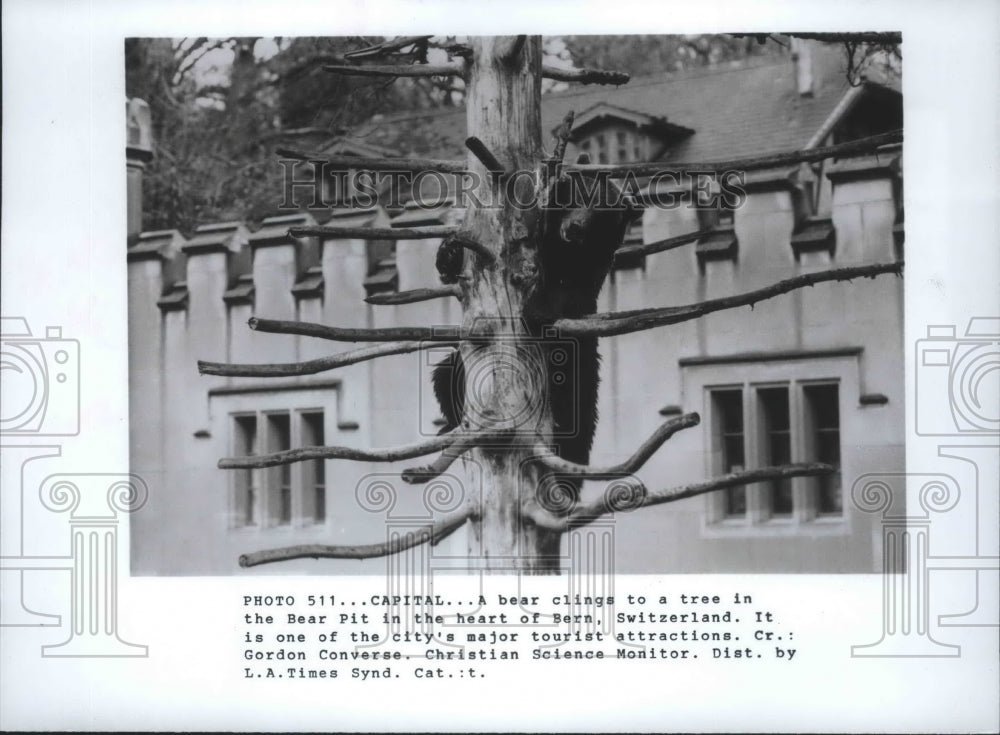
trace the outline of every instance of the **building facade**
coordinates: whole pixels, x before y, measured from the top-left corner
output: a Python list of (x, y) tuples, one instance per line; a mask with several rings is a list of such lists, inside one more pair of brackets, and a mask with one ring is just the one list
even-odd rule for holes
[[(427, 488), (400, 483), (399, 471), (420, 461), (380, 464), (327, 460), (256, 470), (217, 470), (218, 459), (318, 444), (384, 448), (436, 435), (442, 422), (430, 389), (430, 371), (442, 355), (435, 349), (380, 358), (327, 373), (275, 380), (199, 376), (197, 360), (239, 363), (304, 361), (354, 346), (249, 330), (250, 316), (360, 327), (461, 324), (461, 307), (453, 298), (396, 306), (371, 306), (363, 299), (372, 293), (437, 286), (436, 240), (401, 240), (392, 245), (354, 239), (288, 238), (288, 227), (316, 223), (396, 227), (457, 223), (462, 213), (454, 207), (423, 208), (412, 202), (402, 207), (300, 209), (276, 215), (254, 228), (240, 222), (205, 224), (188, 238), (176, 231), (131, 233), (128, 247), (131, 466), (150, 486), (149, 502), (132, 520), (133, 574), (382, 573), (387, 561), (301, 560), (241, 571), (237, 558), (248, 551), (307, 543), (368, 544), (424, 524), (472, 491), (448, 474)], [(823, 460), (839, 466), (835, 476), (758, 484), (615, 516), (604, 528), (611, 568), (622, 573), (757, 572), (873, 572), (881, 565), (881, 526), (851, 504), (851, 484), (864, 473), (901, 471), (904, 465), (903, 286), (900, 278), (826, 283), (674, 326), (601, 340), (602, 378), (592, 464), (613, 464), (631, 453), (666, 417), (697, 410), (703, 421), (665, 444), (638, 474), (650, 488), (687, 484), (731, 471), (793, 461)], [(871, 156), (751, 172), (742, 180), (739, 207), (710, 206), (685, 182), (646, 182), (645, 199), (672, 194), (681, 206), (647, 206), (626, 241), (650, 243), (711, 226), (713, 231), (688, 246), (617, 262), (599, 298), (601, 312), (686, 304), (750, 291), (796, 275), (837, 267), (891, 262), (903, 258), (901, 150)], [(595, 162), (724, 160), (842, 142), (902, 126), (902, 97), (892, 83), (848, 84), (834, 55), (803, 49), (796, 58), (640, 80), (621, 88), (557, 92), (543, 98), (543, 125), (552, 131), (570, 108), (577, 112), (570, 153), (587, 152)], [(461, 157), (464, 111), (379, 117), (356, 137), (331, 141), (329, 151), (376, 150), (391, 155)], [(142, 167), (149, 156), (148, 138), (137, 132), (129, 147), (130, 203), (139, 207)], [(431, 550), (442, 567), (460, 566), (466, 545), (464, 528)], [(130, 125), (142, 131), (142, 102), (129, 102)], [(584, 495), (603, 491), (599, 483), (589, 483)]]

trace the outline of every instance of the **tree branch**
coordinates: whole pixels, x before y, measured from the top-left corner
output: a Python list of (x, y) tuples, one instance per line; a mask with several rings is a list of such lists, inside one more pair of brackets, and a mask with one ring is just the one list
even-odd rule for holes
[(470, 136), (465, 140), (465, 144), (468, 149), (480, 162), (489, 172), (495, 176), (501, 176), (506, 173), (506, 168), (480, 139), (474, 136)]
[(447, 285), (439, 287), (416, 289), (392, 293), (392, 292), (374, 294), (365, 298), (365, 302), (374, 305), (395, 305), (421, 302), (451, 296), (461, 299), (462, 289), (456, 285)]
[(405, 342), (392, 342), (372, 347), (362, 348), (308, 361), (289, 363), (259, 364), (233, 364), (198, 360), (199, 374), (235, 377), (280, 377), (310, 375), (339, 368), (384, 356), (408, 353), (441, 345), (424, 341), (407, 341)]
[(329, 137), (333, 135), (333, 131), (323, 127), (303, 127), (301, 128), (292, 128), (276, 130), (256, 138), (256, 143), (266, 143), (276, 139), (317, 136), (321, 135)]
[(550, 80), (568, 82), (576, 82), (587, 84), (622, 85), (628, 83), (630, 79), (629, 73), (589, 69), (564, 69), (542, 65), (542, 77)]
[(494, 264), (497, 259), (496, 255), (485, 245), (477, 241), (469, 234), (463, 231), (459, 231), (446, 237), (442, 243), (442, 247), (451, 245), (455, 245), (471, 251), (481, 258), (482, 258), (485, 264), (490, 265)]
[(698, 425), (701, 417), (696, 413), (689, 413), (667, 421), (657, 428), (628, 459), (618, 464), (605, 467), (598, 467), (583, 465), (563, 459), (555, 455), (543, 444), (536, 444), (534, 448), (535, 458), (548, 469), (563, 475), (569, 475), (586, 479), (622, 477), (631, 475), (638, 471), (663, 444), (678, 431)]
[[(703, 172), (749, 171), (817, 161), (833, 157), (854, 157), (874, 153), (882, 148), (900, 144), (904, 138), (901, 130), (840, 144), (742, 159), (708, 162), (647, 162), (628, 164), (566, 164), (564, 172), (605, 173), (615, 176), (623, 176), (629, 173), (635, 176), (650, 176), (658, 174), (682, 175), (690, 171)], [(373, 158), (349, 156), (332, 156), (302, 152), (286, 148), (278, 148), (275, 153), (295, 160), (325, 162), (336, 170), (402, 171), (417, 172), (432, 170), (447, 173), (463, 173), (467, 170), (465, 162), (460, 160), (405, 158)]]
[(275, 150), (276, 154), (290, 159), (309, 162), (322, 162), (337, 171), (354, 169), (368, 171), (402, 171), (416, 173), (427, 171), (436, 171), (446, 173), (463, 173), (466, 169), (466, 162), (461, 160), (426, 159), (418, 158), (386, 158), (350, 156), (335, 156), (317, 153), (309, 153), (282, 147)]
[(317, 544), (311, 544), (259, 551), (241, 555), (239, 559), (240, 566), (245, 568), (264, 564), (303, 558), (365, 559), (389, 556), (403, 550), (429, 542), (435, 545), (452, 533), (461, 528), (470, 517), (469, 510), (464, 510), (436, 522), (432, 527), (410, 532), (402, 536), (395, 537), (385, 542), (366, 545), (342, 545), (338, 546)]
[(224, 458), (219, 460), (218, 469), (259, 469), (290, 464), (303, 461), (326, 459), (339, 459), (369, 462), (392, 462), (424, 456), (449, 447), (458, 442), (469, 442), (473, 445), (494, 438), (497, 432), (493, 430), (469, 432), (457, 430), (416, 443), (387, 448), (361, 448), (338, 446), (317, 446), (297, 448), (269, 454)]
[(498, 429), (492, 427), (489, 429), (459, 437), (450, 446), (443, 450), (441, 455), (433, 462), (428, 465), (406, 469), (400, 474), (403, 481), (409, 484), (423, 484), (442, 474), (460, 457), (467, 451), (475, 447), (499, 442), (509, 437), (513, 429)]
[(640, 244), (622, 247), (615, 251), (615, 257), (644, 256), (674, 249), (696, 241), (714, 232), (716, 227), (708, 227), (693, 232), (646, 244)]
[(380, 240), (439, 239), (458, 234), (459, 228), (453, 225), (441, 225), (413, 228), (397, 228), (330, 226), (306, 226), (289, 228), (288, 235), (294, 238), (317, 236), (344, 239), (356, 238), (370, 240)]
[(250, 328), (256, 331), (281, 334), (291, 334), (314, 337), (336, 341), (357, 342), (378, 342), (412, 340), (421, 340), (437, 342), (454, 342), (458, 337), (459, 327), (393, 327), (377, 329), (355, 328), (338, 328), (316, 323), (266, 319), (252, 317), (247, 321)]
[(902, 44), (902, 32), (857, 32), (823, 33), (790, 32), (782, 35), (809, 40), (815, 40), (830, 43), (846, 42), (855, 43), (866, 43), (890, 45)]
[(356, 59), (377, 58), (397, 52), (408, 46), (415, 45), (426, 44), (433, 36), (423, 35), (425, 36), (418, 36), (400, 37), (395, 39), (345, 53), (343, 58), (352, 60)]
[(820, 463), (800, 463), (773, 467), (760, 468), (725, 475), (706, 481), (667, 489), (650, 493), (641, 483), (632, 483), (637, 491), (632, 501), (617, 508), (604, 496), (584, 506), (579, 507), (563, 519), (560, 527), (567, 529), (589, 523), (616, 510), (630, 510), (662, 504), (733, 487), (742, 486), (770, 480), (825, 475), (833, 472), (837, 469), (831, 465)]
[(817, 161), (833, 157), (851, 157), (874, 153), (882, 146), (899, 143), (903, 140), (903, 132), (899, 130), (841, 144), (728, 161), (702, 162), (648, 162), (628, 164), (578, 164), (565, 166), (567, 172), (577, 171), (587, 173), (605, 172), (610, 175), (652, 176), (658, 174), (668, 174), (681, 175), (689, 171), (704, 172), (749, 171)]
[(879, 275), (890, 273), (900, 274), (903, 269), (903, 261), (894, 263), (848, 267), (800, 275), (747, 293), (700, 302), (685, 306), (641, 309), (623, 312), (599, 313), (577, 319), (558, 319), (553, 324), (565, 336), (615, 336), (693, 320), (713, 312), (750, 305), (804, 287), (830, 281), (846, 281), (861, 277), (873, 278)]
[(376, 77), (423, 77), (442, 76), (449, 77), (460, 76), (464, 73), (462, 67), (458, 65), (442, 65), (415, 64), (411, 65), (363, 66), (337, 65), (325, 65), (321, 68), (326, 72), (345, 75)]

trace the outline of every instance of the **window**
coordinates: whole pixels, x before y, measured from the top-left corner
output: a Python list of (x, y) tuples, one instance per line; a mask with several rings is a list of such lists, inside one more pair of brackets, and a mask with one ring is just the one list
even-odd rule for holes
[[(260, 469), (242, 469), (233, 471), (233, 527), (284, 527), (326, 523), (326, 505), (325, 463), (321, 459)], [(325, 445), (324, 414), (317, 410), (297, 411), (266, 411), (258, 413), (241, 413), (232, 415), (233, 447), (234, 457), (286, 451), (294, 447)]]
[[(290, 525), (292, 514), (292, 498), (291, 483), (292, 465), (286, 464), (268, 469), (271, 476), (268, 487), (271, 494), (268, 504), (271, 511), (271, 525)], [(291, 448), (291, 428), (289, 415), (285, 413), (267, 414), (268, 438), (268, 453), (286, 451)]]
[[(757, 390), (761, 420), (762, 453), (761, 462), (762, 466), (775, 466), (791, 462), (791, 436), (788, 387), (776, 387), (774, 388), (761, 388)], [(773, 480), (769, 484), (771, 516), (791, 516), (793, 504), (791, 479)]]
[[(805, 385), (804, 392), (806, 400), (807, 447), (806, 451), (809, 458), (840, 467), (840, 428), (837, 384)], [(831, 475), (814, 478), (817, 511), (818, 515), (837, 516), (842, 515), (841, 475), (839, 471)]]
[[(304, 471), (306, 475), (304, 479), (305, 497), (310, 506), (311, 515), (313, 523), (324, 523), (326, 518), (326, 503), (325, 460), (315, 460), (305, 464)], [(324, 446), (324, 437), (323, 414), (318, 412), (311, 412), (302, 414), (303, 426), (303, 446)]]
[[(257, 524), (259, 516), (259, 499), (256, 484), (254, 471), (249, 469), (234, 470), (236, 518), (236, 525), (245, 526), (253, 526)], [(257, 420), (255, 415), (239, 415), (234, 417), (234, 443), (233, 452), (235, 456), (244, 456), (257, 454)]]
[(595, 162), (612, 164), (632, 162), (642, 160), (646, 138), (640, 133), (632, 129), (605, 128), (603, 132), (593, 134), (579, 141), (578, 146), (580, 151), (589, 153)]
[[(720, 472), (724, 474), (743, 471), (745, 467), (742, 389), (714, 391), (713, 396), (713, 411), (718, 432), (718, 448), (721, 458)], [(738, 517), (746, 515), (746, 497), (745, 488), (730, 488), (726, 493), (725, 504), (725, 516), (730, 517)]]
[[(710, 389), (713, 474), (725, 474), (755, 467), (777, 466), (794, 462), (820, 461), (839, 467), (841, 462), (839, 392), (838, 383), (803, 381)], [(804, 522), (822, 518), (835, 519), (843, 516), (841, 475), (839, 471), (833, 474), (814, 478), (794, 478), (770, 481), (727, 490), (710, 497), (711, 520), (734, 522), (742, 524)]]

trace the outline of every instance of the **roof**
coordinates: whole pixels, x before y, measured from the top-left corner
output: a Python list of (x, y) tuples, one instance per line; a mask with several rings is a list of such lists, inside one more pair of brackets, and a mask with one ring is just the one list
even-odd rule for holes
[[(715, 67), (636, 78), (621, 87), (577, 86), (567, 91), (542, 96), (542, 120), (545, 142), (569, 110), (579, 113), (600, 104), (612, 105), (641, 115), (665, 119), (669, 123), (696, 131), (671, 149), (666, 160), (720, 160), (803, 148), (849, 90), (842, 49), (834, 46), (817, 46), (812, 54), (814, 85), (813, 96), (800, 96), (796, 90), (794, 62), (788, 57), (763, 57)], [(466, 121), (464, 107), (451, 110), (412, 112), (378, 116), (354, 131), (354, 137), (367, 143), (397, 150), (406, 157), (465, 158)]]

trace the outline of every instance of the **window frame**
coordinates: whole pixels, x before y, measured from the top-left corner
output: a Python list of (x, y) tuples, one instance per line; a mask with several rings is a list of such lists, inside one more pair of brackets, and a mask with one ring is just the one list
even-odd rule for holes
[(746, 486), (748, 511), (745, 517), (726, 516), (724, 512), (725, 490), (703, 495), (700, 536), (705, 537), (811, 535), (848, 535), (855, 520), (842, 479), (858, 471), (857, 463), (862, 460), (852, 448), (849, 438), (863, 427), (858, 401), (860, 394), (860, 347), (846, 347), (835, 350), (797, 351), (684, 358), (680, 360), (682, 400), (704, 417), (701, 425), (704, 465), (701, 473), (692, 475), (691, 482), (722, 475), (715, 428), (717, 420), (711, 394), (715, 390), (740, 388), (743, 392), (745, 430), (749, 432), (744, 448), (748, 466), (761, 466), (756, 424), (751, 430), (751, 422), (757, 421), (755, 408), (748, 404), (757, 399), (751, 388), (785, 385), (790, 386), (789, 403), (792, 427), (792, 462), (807, 456), (803, 428), (803, 389), (808, 386), (835, 383), (838, 387), (838, 403), (841, 499), (841, 515), (823, 515), (816, 512), (818, 501), (814, 478), (793, 478), (793, 516), (771, 518), (766, 501), (761, 500), (762, 484)]
[[(314, 463), (326, 460), (315, 460), (271, 467), (232, 472), (230, 479), (230, 529), (243, 532), (278, 531), (308, 527), (324, 527), (329, 520), (328, 481), (324, 482), (325, 512), (323, 519), (317, 519), (315, 512), (315, 496), (305, 497), (310, 493), (315, 493)], [(245, 455), (237, 431), (239, 422), (252, 417), (255, 421), (255, 453), (269, 453), (282, 450), (275, 434), (275, 419), (279, 417), (287, 419), (289, 449), (309, 445), (305, 443), (308, 431), (306, 424), (308, 416), (321, 416), (324, 443), (329, 434), (328, 430), (330, 414), (324, 407), (311, 405), (306, 407), (282, 408), (267, 407), (256, 410), (232, 410), (227, 413), (228, 427), (228, 442), (233, 456)], [(241, 478), (250, 477), (250, 487), (255, 490), (255, 523), (247, 523), (242, 512), (246, 507), (246, 500), (239, 496), (246, 490), (241, 485)], [(287, 472), (289, 491), (289, 513), (287, 522), (281, 516), (281, 487), (283, 472)], [(329, 477), (324, 464), (324, 476)]]
[[(809, 444), (809, 435), (813, 432), (808, 415), (806, 392), (812, 386), (833, 386), (837, 387), (838, 429), (840, 468), (837, 474), (843, 477), (843, 432), (844, 394), (842, 383), (838, 378), (791, 378), (784, 380), (746, 380), (738, 383), (705, 385), (705, 398), (709, 420), (706, 424), (710, 448), (709, 477), (726, 473), (720, 462), (719, 412), (716, 405), (716, 395), (739, 390), (742, 398), (745, 469), (768, 466), (766, 418), (761, 396), (762, 392), (784, 387), (788, 392), (788, 412), (790, 463), (817, 461)], [(767, 481), (744, 486), (746, 512), (741, 516), (728, 513), (730, 490), (708, 494), (706, 501), (706, 526), (755, 528), (784, 526), (794, 528), (816, 523), (842, 524), (847, 517), (841, 480), (841, 514), (821, 513), (819, 509), (819, 485), (816, 478), (790, 478), (792, 503), (791, 513), (775, 514), (771, 494), (773, 486)]]
[[(230, 528), (259, 528), (264, 517), (262, 508), (263, 502), (260, 484), (260, 473), (253, 469), (242, 469), (233, 472), (231, 476)], [(249, 453), (241, 445), (241, 432), (246, 430), (239, 424), (248, 419), (253, 419), (253, 433), (251, 438), (249, 455), (253, 456), (260, 453), (260, 423), (259, 412), (249, 411), (235, 411), (229, 414), (229, 442), (231, 456), (243, 456)], [(246, 481), (245, 487), (242, 481), (245, 477)], [(248, 519), (247, 509), (251, 511)]]

